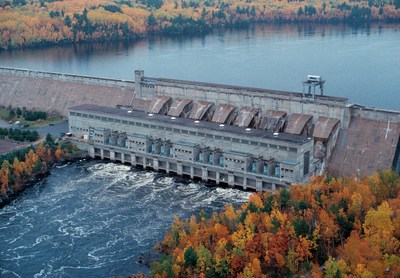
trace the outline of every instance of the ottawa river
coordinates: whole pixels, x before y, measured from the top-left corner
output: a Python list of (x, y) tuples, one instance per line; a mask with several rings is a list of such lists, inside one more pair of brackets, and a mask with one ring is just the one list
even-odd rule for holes
[(214, 210), (222, 210), (227, 202), (239, 205), (247, 200), (250, 193), (237, 190), (212, 187), (206, 187), (204, 183), (188, 181), (182, 179), (148, 171), (134, 169), (129, 166), (107, 162), (91, 161), (84, 161), (54, 168), (50, 176), (24, 192), (22, 196), (9, 205), (0, 210), (0, 277), (98, 277), (119, 276), (137, 272), (148, 273), (146, 267), (137, 263), (142, 253), (151, 250), (156, 242), (161, 240), (165, 232), (172, 224), (174, 215), (185, 218), (202, 210), (209, 214)]
[(339, 25), (302, 25), (292, 24), (259, 26), (245, 30), (231, 30), (216, 32), (204, 36), (168, 38), (164, 37), (146, 38), (137, 42), (125, 43), (98, 43), (40, 49), (5, 51), (0, 52), (0, 66), (6, 66), (40, 70), (133, 80), (134, 70), (139, 68), (144, 69), (146, 76), (160, 77), (238, 85), (302, 92), (302, 83), (308, 74), (321, 75), (325, 80), (325, 94), (346, 97), (353, 103), (382, 108), (400, 110), (399, 92), (400, 84), (400, 25), (374, 24), (368, 27), (354, 27)]
[[(348, 97), (351, 102), (388, 109), (400, 109), (399, 93), (400, 83), (400, 25), (374, 25), (367, 28), (355, 28), (347, 26), (301, 25), (271, 25), (242, 30), (217, 32), (200, 37), (180, 38), (156, 37), (129, 43), (97, 43), (39, 49), (4, 51), (0, 52), (0, 66), (6, 66), (123, 79), (133, 79), (134, 69), (143, 68), (146, 76), (163, 77), (285, 90), (302, 92), (302, 82), (308, 74), (320, 75), (327, 80), (325, 94)], [(19, 198), (0, 210), (0, 277), (108, 277), (140, 272), (147, 273), (147, 268), (137, 263), (142, 253), (152, 249), (153, 245), (160, 240), (173, 221), (173, 216), (187, 217), (203, 209), (208, 212), (222, 209), (228, 203), (239, 205), (247, 200), (249, 193), (231, 189), (208, 187), (204, 184), (108, 162), (82, 161), (53, 169), (50, 176), (28, 190)]]

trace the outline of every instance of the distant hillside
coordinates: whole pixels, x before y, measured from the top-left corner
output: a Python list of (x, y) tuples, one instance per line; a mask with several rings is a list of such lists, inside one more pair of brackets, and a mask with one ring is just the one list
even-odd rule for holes
[(294, 22), (298, 21), (331, 22), (400, 21), (400, 0), (347, 0), (339, 1), (317, 0), (310, 1), (298, 0), (202, 0), (60, 0), (1, 0), (0, 5), (0, 49), (84, 41), (119, 40), (133, 39), (145, 35), (150, 32), (163, 33), (190, 33), (207, 32), (216, 27), (227, 26), (246, 25), (257, 22)]

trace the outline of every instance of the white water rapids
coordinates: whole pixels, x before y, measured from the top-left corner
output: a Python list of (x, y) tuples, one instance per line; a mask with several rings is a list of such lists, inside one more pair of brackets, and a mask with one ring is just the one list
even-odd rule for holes
[(136, 262), (142, 255), (153, 248), (154, 244), (162, 239), (166, 230), (170, 228), (174, 215), (184, 218), (203, 210), (209, 213), (215, 210), (222, 210), (227, 203), (239, 204), (246, 201), (250, 193), (237, 190), (214, 187), (207, 187), (204, 183), (191, 181), (158, 173), (135, 169), (129, 166), (99, 161), (84, 161), (54, 168), (50, 176), (24, 192), (19, 198), (0, 210), (0, 277), (98, 277), (121, 276), (134, 273), (148, 273), (148, 268)]

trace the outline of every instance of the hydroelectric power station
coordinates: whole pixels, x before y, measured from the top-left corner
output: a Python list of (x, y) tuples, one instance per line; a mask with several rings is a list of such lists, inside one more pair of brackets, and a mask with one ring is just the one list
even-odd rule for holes
[(135, 70), (135, 81), (129, 81), (7, 68), (0, 68), (0, 104), (6, 106), (10, 105), (45, 110), (52, 108), (68, 116), (71, 138), (80, 147), (89, 151), (90, 156), (117, 161), (165, 172), (256, 190), (265, 190), (307, 181), (311, 176), (327, 172), (332, 176), (353, 175), (366, 175), (382, 169), (393, 168), (399, 172), (400, 166), (399, 152), (400, 112), (365, 107), (350, 103), (346, 98), (327, 96), (323, 94), (324, 81), (320, 76), (312, 75), (307, 76), (301, 93), (169, 79), (145, 77), (143, 70)]

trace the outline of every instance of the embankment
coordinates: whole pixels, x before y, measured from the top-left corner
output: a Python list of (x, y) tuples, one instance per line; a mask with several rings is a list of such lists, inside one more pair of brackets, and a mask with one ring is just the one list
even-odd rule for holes
[(65, 116), (67, 116), (67, 109), (69, 107), (81, 104), (96, 104), (114, 107), (118, 104), (130, 104), (134, 95), (134, 82), (122, 80), (83, 76), (18, 69), (6, 68), (0, 68), (0, 105), (4, 106), (23, 107), (44, 111), (55, 110)]

